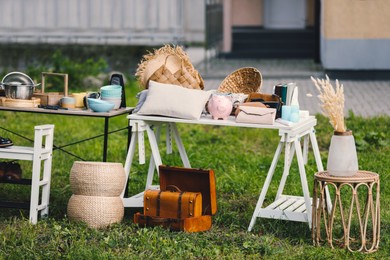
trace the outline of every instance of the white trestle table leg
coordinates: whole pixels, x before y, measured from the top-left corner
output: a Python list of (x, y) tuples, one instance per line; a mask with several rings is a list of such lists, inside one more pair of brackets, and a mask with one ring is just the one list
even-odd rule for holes
[(310, 228), (311, 226), (311, 200), (307, 182), (306, 173), (305, 169), (303, 156), (302, 151), (301, 144), (298, 138), (297, 137), (294, 141), (294, 142), (298, 164), (300, 176), (302, 188), (306, 209), (307, 215), (307, 219), (309, 226)]
[(176, 125), (175, 123), (169, 123), (170, 126), (171, 124), (171, 129), (172, 129), (176, 144), (178, 148), (182, 162), (183, 162), (184, 167), (189, 168), (191, 168), (191, 166), (186, 152)]
[(285, 152), (284, 165), (284, 169), (282, 177), (280, 182), (275, 200), (279, 199), (283, 192), (287, 178), (288, 177), (291, 166), (292, 160), (294, 156), (295, 151), (295, 147), (293, 146), (291, 142), (289, 142), (285, 144)]
[[(314, 127), (310, 133), (310, 139), (312, 146), (313, 152), (315, 157), (317, 168), (319, 172), (324, 171), (324, 170), (322, 162), (320, 155), (318, 144), (316, 139)], [(331, 212), (332, 208), (332, 204), (330, 196), (327, 185), (325, 188), (325, 196), (327, 203), (327, 209), (329, 213)]]
[[(167, 123), (169, 124), (166, 124), (166, 153), (168, 154), (172, 154), (172, 130), (171, 123)], [(158, 138), (158, 135), (157, 136)]]
[(133, 130), (132, 133), (130, 142), (127, 154), (125, 163), (125, 167), (124, 167), (126, 179), (125, 186), (120, 196), (123, 198), (124, 197), (125, 189), (126, 189), (127, 185), (126, 185), (129, 180), (129, 175), (135, 152), (135, 148), (138, 140), (138, 132), (136, 128), (135, 130), (136, 126), (133, 126)]
[[(156, 168), (156, 165), (154, 159), (153, 154), (151, 154), (148, 171), (147, 179), (145, 187), (145, 190), (149, 188), (152, 184), (153, 182), (154, 172)], [(156, 138), (156, 143), (158, 144), (160, 140), (161, 129), (161, 125), (158, 125), (156, 128), (155, 136)]]
[(158, 166), (162, 164), (162, 162), (158, 146), (158, 144), (155, 133), (154, 132), (148, 124), (146, 127), (146, 130), (148, 135), (149, 141), (151, 148), (152, 156), (158, 173)]
[(248, 231), (251, 231), (255, 223), (260, 211), (264, 201), (267, 192), (276, 168), (277, 163), (279, 159), (284, 143), (281, 138), (281, 140), (277, 148), (267, 175), (266, 179), (264, 183), (258, 200), (256, 205), (255, 210), (252, 216), (249, 227), (248, 226)]
[(42, 135), (41, 133), (37, 135), (35, 135), (35, 137), (39, 136), (36, 141), (35, 139), (34, 142), (34, 149), (32, 170), (31, 189), (30, 210), (29, 217), (30, 221), (32, 224), (36, 224), (38, 219), (38, 215), (39, 195), (40, 191), (39, 190), (40, 184), (39, 186), (41, 171), (41, 160), (40, 158), (42, 154)]
[(302, 138), (304, 138), (303, 141), (304, 145), (303, 143), (303, 154), (304, 164), (306, 165), (308, 161), (308, 153), (309, 141), (310, 135), (306, 135)]

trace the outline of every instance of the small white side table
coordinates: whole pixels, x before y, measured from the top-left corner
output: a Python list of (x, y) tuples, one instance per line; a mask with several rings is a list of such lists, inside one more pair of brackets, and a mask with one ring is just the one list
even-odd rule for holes
[(34, 145), (33, 147), (21, 146), (11, 146), (3, 148), (0, 148), (0, 158), (5, 159), (25, 160), (32, 161), (31, 195), (30, 196), (30, 207), (29, 219), (32, 224), (36, 224), (38, 219), (38, 212), (40, 211), (42, 216), (48, 215), (49, 205), (51, 176), (52, 160), (53, 142), (54, 132), (54, 125), (41, 125), (39, 126), (35, 126)]

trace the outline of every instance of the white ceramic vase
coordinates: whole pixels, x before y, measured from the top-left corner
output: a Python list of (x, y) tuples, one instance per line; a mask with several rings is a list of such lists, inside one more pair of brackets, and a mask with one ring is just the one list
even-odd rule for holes
[(352, 176), (357, 173), (358, 169), (358, 162), (356, 149), (354, 137), (351, 130), (347, 130), (346, 132), (337, 132), (335, 131), (330, 144), (327, 165), (327, 170), (330, 175), (343, 177), (348, 176)]

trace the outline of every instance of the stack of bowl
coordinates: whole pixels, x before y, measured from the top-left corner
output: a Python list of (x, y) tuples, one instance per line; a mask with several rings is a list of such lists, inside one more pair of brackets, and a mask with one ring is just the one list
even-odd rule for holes
[(105, 101), (107, 101), (114, 104), (114, 109), (119, 109), (120, 106), (122, 101), (122, 87), (119, 85), (109, 85), (101, 87), (101, 99)]

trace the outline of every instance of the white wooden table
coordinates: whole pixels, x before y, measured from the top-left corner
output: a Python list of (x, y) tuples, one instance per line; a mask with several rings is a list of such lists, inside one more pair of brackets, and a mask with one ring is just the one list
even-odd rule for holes
[[(147, 134), (152, 155), (149, 164), (149, 168), (146, 181), (145, 189), (158, 189), (159, 187), (151, 184), (152, 182), (156, 166), (163, 164), (158, 145), (162, 126), (164, 125), (168, 127), (166, 142), (168, 154), (172, 151), (172, 136), (173, 136), (180, 154), (184, 167), (191, 167), (188, 157), (176, 125), (179, 123), (252, 128), (276, 130), (279, 132), (280, 139), (264, 184), (259, 196), (256, 207), (249, 225), (248, 231), (252, 230), (257, 218), (269, 218), (303, 222), (307, 222), (311, 227), (311, 200), (306, 177), (305, 165), (307, 161), (308, 147), (310, 140), (318, 171), (323, 171), (323, 167), (318, 147), (314, 128), (317, 122), (314, 116), (310, 116), (305, 118), (301, 118), (299, 122), (291, 126), (287, 126), (277, 123), (270, 125), (236, 123), (234, 117), (231, 117), (227, 120), (214, 120), (209, 117), (203, 117), (199, 120), (189, 120), (155, 116), (144, 116), (133, 114), (128, 116), (129, 121), (132, 128), (132, 135), (125, 164), (126, 179), (129, 180), (129, 175), (134, 156), (137, 143), (139, 151), (139, 163), (144, 165), (145, 161), (144, 132), (148, 133)], [(297, 158), (303, 197), (286, 195), (283, 192), (290, 168), (294, 155)], [(264, 200), (283, 149), (285, 154), (284, 165), (284, 170), (274, 202), (267, 206), (263, 207)], [(125, 191), (124, 189), (122, 196), (125, 207), (143, 207), (143, 192), (127, 198), (124, 197)]]

